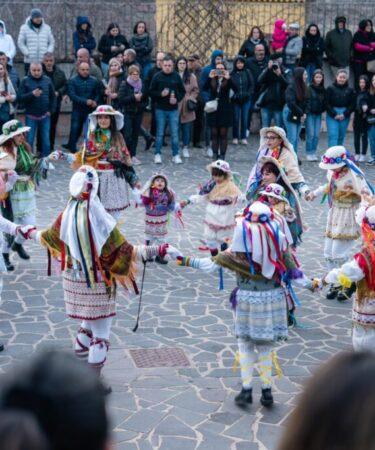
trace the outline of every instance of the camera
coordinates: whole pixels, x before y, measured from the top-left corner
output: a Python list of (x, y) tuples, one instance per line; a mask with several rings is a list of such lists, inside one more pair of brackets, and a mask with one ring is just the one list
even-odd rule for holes
[(274, 70), (274, 71), (278, 69), (279, 69), (279, 65), (277, 63), (273, 63), (272, 66), (272, 70)]
[(224, 75), (224, 70), (220, 69), (217, 69), (215, 70), (216, 76), (220, 76), (219, 77)]

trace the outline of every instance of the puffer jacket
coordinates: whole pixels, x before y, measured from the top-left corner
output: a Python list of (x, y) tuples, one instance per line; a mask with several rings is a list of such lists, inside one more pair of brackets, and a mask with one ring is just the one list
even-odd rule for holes
[(302, 51), (303, 45), (303, 41), (301, 37), (297, 35), (288, 37), (286, 45), (284, 49), (284, 63), (287, 64), (296, 64), (297, 60), (300, 58)]
[(32, 25), (30, 16), (28, 17), (25, 23), (21, 26), (18, 38), (18, 46), (24, 57), (24, 63), (41, 62), (45, 53), (49, 52), (53, 53), (55, 41), (50, 26), (43, 21), (41, 26), (37, 28)]
[[(85, 48), (89, 51), (90, 55), (96, 46), (96, 41), (93, 35), (92, 31), (92, 27), (87, 16), (78, 16), (76, 23), (76, 30), (73, 34), (73, 41), (74, 53), (76, 54), (79, 49)], [(80, 28), (83, 24), (87, 24), (87, 29), (88, 30), (84, 31)]]
[(2, 26), (3, 30), (3, 34), (0, 38), (0, 51), (4, 52), (8, 58), (10, 64), (12, 64), (13, 59), (16, 53), (16, 48), (15, 44), (11, 35), (7, 34), (6, 30), (6, 26), (4, 21), (0, 20), (0, 26)]
[(328, 87), (326, 92), (327, 96), (327, 112), (331, 117), (335, 117), (336, 113), (335, 108), (345, 108), (344, 115), (347, 119), (355, 108), (355, 92), (348, 84), (340, 85), (335, 82), (330, 86)]
[(245, 65), (245, 58), (239, 55), (234, 61), (233, 66), (233, 70), (231, 73), (231, 77), (232, 81), (237, 87), (237, 92), (232, 99), (235, 103), (242, 104), (246, 103), (251, 97), (254, 91), (254, 81), (250, 70), (245, 67), (241, 70), (236, 68), (237, 61), (242, 61)]
[(288, 85), (288, 82), (286, 78), (284, 72), (279, 76), (275, 74), (273, 70), (267, 67), (260, 75), (258, 78), (258, 82), (261, 86), (263, 96), (259, 106), (272, 110), (281, 111), (285, 103), (285, 91)]
[[(43, 75), (39, 78), (35, 78), (29, 74), (22, 81), (18, 92), (17, 99), (25, 108), (26, 114), (38, 117), (42, 116), (48, 112), (51, 113), (55, 111), (56, 103), (55, 91), (52, 83), (48, 76)], [(42, 94), (38, 97), (33, 95), (32, 91), (38, 88), (42, 89)]]
[(311, 84), (309, 87), (309, 96), (307, 104), (307, 113), (314, 114), (322, 114), (326, 109), (326, 89), (322, 86), (318, 86)]

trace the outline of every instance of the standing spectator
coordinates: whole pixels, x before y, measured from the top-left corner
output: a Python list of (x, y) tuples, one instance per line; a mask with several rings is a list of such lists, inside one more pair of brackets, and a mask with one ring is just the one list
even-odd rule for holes
[(4, 21), (0, 20), (0, 51), (4, 52), (8, 58), (9, 63), (13, 65), (13, 59), (16, 53), (16, 47), (13, 39), (11, 35), (7, 33), (6, 27)]
[(308, 97), (306, 123), (306, 150), (307, 160), (311, 162), (319, 161), (316, 154), (318, 145), (321, 126), (322, 113), (326, 110), (326, 91), (324, 85), (324, 74), (321, 69), (317, 69), (313, 74), (311, 84), (310, 82)]
[(141, 66), (142, 70), (142, 78), (145, 79), (152, 66), (151, 61), (151, 53), (153, 49), (153, 42), (147, 30), (146, 24), (144, 21), (140, 21), (135, 24), (133, 31), (133, 35), (130, 42), (130, 47), (136, 51), (137, 59)]
[[(211, 100), (211, 92), (210, 85), (208, 82), (211, 71), (216, 68), (216, 64), (223, 61), (224, 57), (224, 54), (222, 50), (217, 49), (212, 52), (210, 62), (211, 63), (203, 68), (199, 82), (199, 87), (202, 100), (204, 104)], [(205, 141), (207, 156), (213, 158), (213, 151), (210, 145), (211, 136), (210, 135), (210, 128), (207, 123), (207, 115), (205, 115)]]
[[(198, 148), (202, 148), (201, 143), (200, 145), (204, 123), (204, 104), (199, 92), (198, 91), (197, 104), (195, 115), (196, 117), (193, 123), (193, 133), (192, 137), (193, 143), (193, 147)], [(199, 84), (202, 69), (200, 62), (200, 58), (198, 54), (192, 54), (188, 59), (188, 68), (190, 72), (194, 74), (196, 78), (199, 86)]]
[(28, 144), (33, 147), (35, 136), (39, 131), (41, 136), (41, 156), (46, 158), (50, 153), (50, 136), (51, 114), (55, 111), (56, 100), (55, 91), (52, 83), (48, 76), (43, 75), (43, 69), (41, 63), (31, 63), (30, 68), (30, 74), (22, 80), (17, 97), (19, 101), (25, 108), (26, 121), (26, 126), (31, 127), (27, 137)]
[(73, 107), (71, 117), (71, 126), (68, 144), (62, 146), (67, 149), (74, 153), (77, 151), (76, 145), (88, 116), (96, 108), (100, 101), (101, 97), (101, 83), (95, 78), (90, 75), (90, 68), (88, 63), (82, 62), (78, 67), (78, 74), (69, 80), (67, 89), (68, 95), (73, 103)]
[(237, 94), (237, 87), (233, 82), (227, 69), (223, 62), (217, 62), (215, 69), (210, 70), (209, 78), (207, 82), (211, 91), (211, 98), (217, 99), (218, 103), (216, 111), (207, 113), (207, 124), (211, 130), (213, 157), (214, 160), (220, 159), (225, 160), (228, 142), (228, 130), (233, 124), (233, 106), (230, 99), (230, 93), (231, 89)]
[(368, 74), (367, 63), (375, 60), (375, 34), (373, 28), (372, 20), (366, 19), (360, 21), (358, 28), (353, 37), (353, 67), (355, 86), (358, 87), (359, 76)]
[(120, 63), (116, 58), (112, 58), (109, 62), (109, 68), (108, 75), (103, 82), (105, 85), (105, 91), (106, 103), (113, 106), (116, 109), (118, 109), (118, 97), (119, 89), (121, 84), (126, 78)]
[(269, 48), (262, 31), (258, 26), (253, 26), (247, 38), (243, 43), (239, 51), (239, 55), (243, 56), (247, 59), (254, 57), (255, 46), (261, 44), (264, 46), (265, 51), (268, 56), (269, 52)]
[(54, 88), (56, 99), (56, 103), (55, 108), (51, 115), (50, 135), (50, 139), (51, 151), (53, 151), (55, 142), (56, 130), (59, 117), (61, 109), (61, 104), (63, 97), (66, 93), (67, 81), (65, 74), (55, 63), (55, 59), (53, 54), (47, 52), (43, 58), (43, 71), (45, 76), (49, 77), (52, 82)]
[(73, 33), (73, 40), (74, 54), (77, 54), (78, 50), (83, 48), (87, 49), (90, 55), (91, 55), (96, 46), (96, 41), (93, 35), (92, 31), (92, 27), (87, 16), (78, 16), (76, 20), (76, 29)]
[(287, 26), (284, 20), (280, 19), (277, 19), (274, 24), (274, 30), (271, 39), (271, 49), (273, 53), (282, 54), (284, 50), (288, 38), (288, 34), (286, 31)]
[(348, 72), (344, 69), (338, 69), (335, 82), (327, 88), (327, 117), (326, 117), (328, 136), (328, 147), (343, 145), (351, 114), (355, 106), (355, 94), (353, 89), (348, 84)]
[(183, 149), (183, 155), (186, 159), (190, 157), (189, 148), (191, 137), (192, 126), (196, 116), (195, 111), (197, 107), (197, 98), (199, 89), (197, 80), (194, 74), (188, 70), (188, 60), (184, 57), (179, 57), (176, 61), (176, 70), (180, 76), (183, 82), (185, 90), (185, 96), (179, 104), (180, 120)]
[(247, 138), (247, 133), (249, 122), (248, 118), (251, 105), (251, 101), (254, 90), (254, 81), (250, 71), (246, 66), (246, 61), (244, 57), (240, 55), (234, 61), (233, 66), (233, 70), (231, 73), (231, 80), (236, 86), (237, 90), (236, 94), (232, 98), (234, 106), (233, 129), (233, 144), (237, 145), (240, 137), (242, 145), (248, 145)]
[(12, 82), (9, 77), (6, 67), (0, 63), (0, 130), (5, 123), (14, 118), (15, 109), (14, 107), (14, 103), (16, 99), (16, 92), (13, 86)]
[(261, 73), (258, 79), (258, 82), (261, 86), (261, 92), (257, 102), (257, 105), (261, 110), (262, 127), (270, 127), (273, 118), (276, 126), (283, 127), (282, 112), (285, 101), (285, 91), (288, 85), (282, 64), (282, 57), (278, 54), (273, 54), (266, 69)]
[(366, 106), (368, 102), (369, 90), (369, 78), (365, 75), (360, 75), (359, 78), (356, 95), (356, 101), (353, 124), (355, 155), (355, 161), (364, 162), (366, 161), (366, 156), (368, 144), (368, 127), (365, 109), (367, 110)]
[[(165, 55), (166, 56), (164, 52), (158, 51), (156, 54), (156, 63), (149, 72), (145, 80), (145, 89), (148, 96), (149, 96), (149, 90), (153, 77), (162, 70), (162, 66)], [(155, 102), (151, 97), (151, 126), (150, 131), (151, 135), (151, 139), (148, 143), (152, 146), (152, 142), (156, 139), (153, 138), (156, 136), (156, 127), (155, 106)], [(148, 150), (147, 145), (146, 146), (146, 150)]]
[(370, 143), (371, 159), (368, 163), (370, 165), (375, 165), (375, 74), (373, 74), (371, 79), (370, 86), (369, 94), (367, 98), (367, 102), (362, 106), (364, 106), (363, 111), (367, 114), (368, 132), (369, 139)]
[(298, 67), (294, 69), (292, 82), (288, 86), (285, 92), (285, 105), (283, 109), (283, 120), (287, 133), (287, 137), (297, 155), (298, 155), (298, 142), (302, 124), (305, 121), (306, 117), (308, 94), (307, 81), (307, 73), (305, 69), (301, 67)]
[(95, 64), (91, 61), (89, 52), (86, 48), (82, 48), (77, 51), (77, 61), (75, 65), (73, 67), (70, 74), (70, 79), (76, 76), (78, 72), (77, 68), (79, 67), (82, 62), (84, 62), (88, 64), (89, 65), (90, 75), (97, 79), (100, 83), (103, 79), (103, 75), (100, 68)]
[(54, 53), (54, 46), (55, 42), (52, 34), (51, 27), (44, 22), (43, 15), (40, 9), (35, 8), (31, 10), (30, 16), (26, 19), (25, 23), (21, 26), (18, 38), (18, 46), (21, 52), (24, 56), (24, 62), (25, 74), (27, 76), (31, 62), (37, 62), (41, 63), (44, 55), (47, 52)]
[(319, 29), (316, 24), (312, 23), (308, 27), (303, 38), (303, 43), (301, 59), (301, 66), (305, 67), (308, 75), (308, 80), (311, 84), (313, 73), (318, 69), (322, 69), (323, 65), (323, 55), (325, 47), (324, 39), (321, 37)]
[(338, 16), (335, 20), (335, 28), (326, 34), (325, 43), (325, 50), (332, 74), (333, 77), (336, 78), (336, 74), (339, 69), (345, 69), (348, 75), (349, 73), (349, 65), (351, 56), (352, 42), (352, 35), (351, 31), (346, 29), (346, 18), (343, 16)]
[(298, 23), (292, 23), (289, 27), (289, 35), (286, 44), (284, 48), (284, 66), (292, 71), (294, 70), (301, 55), (303, 44), (303, 40), (299, 35), (299, 31), (300, 27)]
[(7, 68), (8, 75), (10, 79), (12, 82), (13, 86), (17, 93), (20, 83), (20, 80), (19, 75), (17, 71), (13, 66), (9, 64), (9, 60), (5, 53), (0, 51), (0, 63)]
[(155, 104), (155, 110), (157, 131), (155, 153), (155, 164), (162, 164), (161, 152), (166, 124), (169, 123), (171, 135), (173, 162), (180, 165), (182, 162), (179, 152), (179, 118), (178, 103), (184, 98), (185, 90), (181, 77), (174, 71), (174, 66), (172, 56), (165, 56), (163, 62), (161, 71), (154, 76), (151, 82), (149, 93)]
[(123, 55), (123, 70), (126, 76), (128, 73), (128, 69), (133, 65), (138, 65), (142, 75), (142, 68), (140, 64), (137, 60), (137, 55), (134, 49), (130, 48), (124, 51)]
[(124, 137), (132, 158), (132, 165), (138, 165), (142, 163), (136, 156), (137, 145), (142, 123), (143, 113), (146, 107), (147, 97), (144, 84), (141, 79), (139, 66), (134, 65), (129, 68), (127, 78), (121, 83), (118, 98), (118, 104), (124, 115), (124, 128), (123, 126)]
[(106, 33), (100, 39), (98, 47), (98, 51), (102, 54), (102, 67), (106, 74), (108, 70), (109, 61), (113, 58), (122, 53), (128, 48), (129, 48), (129, 44), (125, 36), (121, 34), (121, 32), (118, 23), (111, 23), (108, 27)]

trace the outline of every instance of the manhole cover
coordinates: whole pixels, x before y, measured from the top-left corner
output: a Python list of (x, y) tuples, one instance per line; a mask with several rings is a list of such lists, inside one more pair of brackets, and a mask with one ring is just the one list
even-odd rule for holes
[(190, 366), (189, 360), (187, 358), (183, 350), (178, 348), (165, 348), (145, 349), (131, 349), (130, 352), (135, 364), (139, 368), (146, 368), (167, 367), (171, 367)]

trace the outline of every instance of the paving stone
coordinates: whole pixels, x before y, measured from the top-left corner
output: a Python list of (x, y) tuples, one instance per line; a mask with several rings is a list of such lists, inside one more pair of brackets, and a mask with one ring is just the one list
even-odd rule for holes
[(121, 428), (134, 431), (146, 433), (155, 428), (155, 427), (163, 418), (166, 414), (155, 411), (152, 411), (145, 409), (134, 414), (129, 418), (121, 424)]
[(187, 437), (196, 438), (196, 435), (189, 426), (185, 425), (182, 421), (173, 416), (168, 416), (154, 429), (154, 433), (157, 434), (167, 436), (182, 436)]

